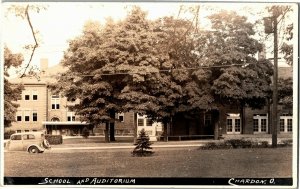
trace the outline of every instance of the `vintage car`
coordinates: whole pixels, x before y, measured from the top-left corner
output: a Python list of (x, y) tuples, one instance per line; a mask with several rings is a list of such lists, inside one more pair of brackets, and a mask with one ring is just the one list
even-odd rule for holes
[(26, 151), (30, 153), (42, 153), (46, 150), (44, 149), (51, 149), (51, 147), (49, 143), (45, 138), (45, 136), (43, 132), (25, 132), (23, 133), (16, 133), (11, 135), (9, 140), (6, 142), (5, 146), (5, 150), (10, 151)]

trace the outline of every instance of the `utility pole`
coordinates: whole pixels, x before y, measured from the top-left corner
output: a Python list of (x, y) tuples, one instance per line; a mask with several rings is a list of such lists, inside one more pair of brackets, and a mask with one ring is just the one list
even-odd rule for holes
[(272, 147), (275, 148), (277, 147), (277, 140), (278, 118), (278, 30), (278, 22), (278, 18), (281, 13), (281, 8), (276, 6), (275, 5), (272, 9), (272, 17), (268, 17), (264, 18), (265, 32), (266, 33), (271, 34), (269, 33), (274, 33), (274, 64), (273, 83), (273, 87), (272, 106)]
[(273, 114), (272, 121), (273, 121), (272, 124), (272, 147), (275, 148), (277, 147), (277, 136), (278, 118), (278, 112), (277, 108), (278, 100), (278, 48), (277, 23), (278, 25), (277, 21), (278, 15), (276, 9), (273, 14), (273, 27), (274, 37), (274, 65), (273, 84), (273, 101), (272, 116)]

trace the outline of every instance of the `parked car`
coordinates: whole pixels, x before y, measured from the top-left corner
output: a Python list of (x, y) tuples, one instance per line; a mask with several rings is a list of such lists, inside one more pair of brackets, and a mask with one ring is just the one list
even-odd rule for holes
[(16, 133), (11, 135), (10, 139), (6, 142), (5, 147), (6, 150), (9, 151), (27, 151), (30, 153), (42, 153), (47, 149), (51, 149), (51, 147), (49, 143), (45, 138), (45, 136), (43, 132), (27, 132), (23, 133)]

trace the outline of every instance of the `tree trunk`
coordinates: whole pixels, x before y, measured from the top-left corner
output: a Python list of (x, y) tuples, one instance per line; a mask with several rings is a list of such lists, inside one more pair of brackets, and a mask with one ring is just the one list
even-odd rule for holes
[(110, 135), (110, 141), (116, 141), (115, 138), (115, 122), (110, 122), (110, 129), (109, 127)]
[(136, 143), (137, 139), (137, 113), (134, 112), (133, 115), (134, 113), (133, 118), (133, 129), (134, 127), (133, 131), (133, 135), (134, 141), (133, 139), (134, 145)]
[(213, 112), (214, 128), (214, 140), (218, 140), (219, 138), (219, 111), (216, 110), (211, 112)]
[(117, 113), (113, 110), (111, 110), (110, 113), (110, 117), (111, 119), (109, 123), (110, 135), (110, 141), (115, 141), (115, 113)]
[(241, 134), (245, 134), (245, 125), (246, 127), (245, 122), (245, 111), (244, 113), (245, 109), (243, 104), (241, 104), (240, 109), (240, 113), (241, 127)]
[(105, 132), (104, 130), (105, 134), (105, 142), (108, 143), (109, 143), (109, 123), (108, 120), (105, 124)]
[(168, 140), (168, 134), (169, 122), (166, 120), (163, 121), (163, 128), (164, 126), (163, 130), (164, 136), (164, 141), (167, 142)]

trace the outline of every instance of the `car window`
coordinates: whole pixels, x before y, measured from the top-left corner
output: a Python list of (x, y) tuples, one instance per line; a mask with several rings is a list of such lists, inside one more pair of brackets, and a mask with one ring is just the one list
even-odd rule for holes
[(21, 135), (12, 135), (11, 138), (11, 140), (21, 140), (21, 138), (22, 140)]
[(23, 135), (23, 139), (26, 140), (35, 139), (35, 136), (31, 134), (25, 134), (27, 135)]

